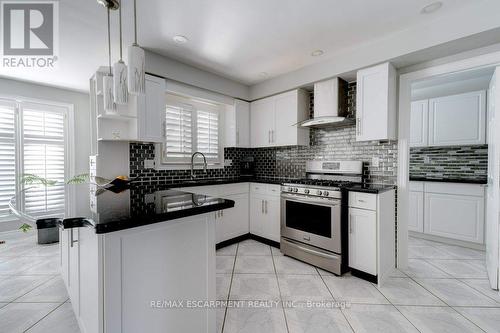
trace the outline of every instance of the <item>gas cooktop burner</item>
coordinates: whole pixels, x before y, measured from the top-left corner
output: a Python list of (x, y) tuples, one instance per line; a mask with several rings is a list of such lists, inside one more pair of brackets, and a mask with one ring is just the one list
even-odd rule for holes
[(287, 183), (287, 184), (296, 185), (320, 186), (323, 187), (338, 187), (348, 185), (352, 183), (353, 182), (347, 181), (336, 180), (314, 179), (297, 179), (299, 180), (294, 180)]

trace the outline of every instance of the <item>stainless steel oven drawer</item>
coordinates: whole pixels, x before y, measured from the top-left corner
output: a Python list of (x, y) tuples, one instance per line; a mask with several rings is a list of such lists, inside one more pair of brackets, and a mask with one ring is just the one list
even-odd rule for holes
[(316, 248), (308, 245), (281, 237), (280, 246), (281, 253), (300, 260), (333, 273), (337, 275), (341, 275), (341, 255), (339, 255)]

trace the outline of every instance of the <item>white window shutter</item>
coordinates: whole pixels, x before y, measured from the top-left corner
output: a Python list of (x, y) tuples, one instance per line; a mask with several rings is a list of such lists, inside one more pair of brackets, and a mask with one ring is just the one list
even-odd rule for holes
[(192, 123), (193, 119), (193, 110), (181, 107), (167, 106), (166, 109), (166, 122), (164, 151), (166, 159), (173, 161), (183, 162), (190, 157), (193, 151)]
[(219, 116), (217, 112), (203, 111), (197, 111), (197, 150), (205, 154), (206, 158), (212, 160), (218, 160), (219, 156)]
[(0, 218), (9, 216), (10, 212), (8, 205), (11, 197), (15, 195), (16, 185), (16, 153), (15, 130), (15, 119), (16, 107), (15, 103), (3, 100), (0, 100)]
[(65, 115), (64, 110), (59, 110), (53, 107), (40, 104), (29, 104), (23, 107), (22, 115), (23, 125), (22, 129), (23, 151), (23, 174), (32, 174), (58, 183), (56, 185), (40, 186), (27, 192), (24, 197), (24, 209), (29, 215), (40, 216), (48, 216), (63, 213), (65, 206), (65, 191), (64, 184), (66, 177), (66, 163), (65, 159), (66, 151), (66, 136)]

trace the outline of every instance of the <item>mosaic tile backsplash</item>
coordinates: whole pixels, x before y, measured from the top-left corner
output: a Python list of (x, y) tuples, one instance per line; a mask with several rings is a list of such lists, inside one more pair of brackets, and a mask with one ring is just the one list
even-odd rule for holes
[(415, 147), (410, 149), (410, 177), (421, 177), (441, 179), (486, 180), (488, 169), (488, 145), (471, 145), (472, 146), (426, 147)]
[[(310, 133), (311, 143), (309, 147), (303, 147), (299, 146), (249, 149), (237, 148), (224, 148), (225, 159), (232, 159), (232, 165), (223, 169), (211, 169), (206, 176), (202, 171), (196, 171), (200, 178), (234, 178), (239, 176), (239, 161), (246, 156), (253, 156), (255, 160), (255, 167), (256, 177), (277, 179), (301, 178), (305, 177), (305, 165), (307, 160), (359, 160), (364, 162), (364, 175), (368, 183), (379, 184), (396, 184), (397, 176), (397, 141), (371, 142), (355, 142), (355, 126), (337, 129), (311, 129)], [(190, 170), (156, 170), (144, 169), (143, 164), (144, 159), (154, 159), (154, 145), (141, 143), (130, 143), (130, 177), (141, 177), (142, 182), (163, 182), (172, 183), (190, 178)], [(348, 110), (350, 115), (355, 116), (356, 84), (350, 83), (348, 89)], [(311, 97), (310, 111), (313, 115), (314, 101)], [(372, 163), (374, 157), (378, 157), (378, 165)]]

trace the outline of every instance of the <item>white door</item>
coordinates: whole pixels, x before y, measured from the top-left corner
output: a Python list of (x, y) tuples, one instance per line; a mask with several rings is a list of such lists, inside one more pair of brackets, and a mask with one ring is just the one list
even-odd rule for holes
[(419, 101), (414, 101), (411, 103), (410, 124), (410, 143), (409, 141), (411, 147), (423, 146), (427, 146), (428, 142), (428, 100), (421, 100)]
[(500, 191), (499, 187), (500, 181), (500, 111), (496, 102), (500, 100), (500, 88), (497, 84), (497, 76), (500, 75), (500, 67), (497, 68), (490, 83), (489, 92), (489, 99), (488, 112), (489, 116), (488, 129), (488, 187), (486, 193), (487, 198), (486, 239), (486, 265), (490, 284), (493, 289), (498, 289), (499, 250), (499, 217)]
[(251, 141), (251, 145), (253, 148), (258, 147), (266, 147), (271, 145), (271, 129), (274, 129), (274, 100), (271, 98), (268, 98), (251, 103), (250, 119), (251, 123), (251, 128), (250, 126), (251, 133), (250, 137)]
[(235, 204), (233, 208), (226, 209), (222, 211), (222, 217), (216, 220), (216, 226), (217, 242), (223, 241), (247, 234), (249, 231), (248, 208), (249, 205), (248, 194), (237, 194), (229, 196), (224, 196), (225, 199), (233, 200)]
[(348, 220), (349, 228), (349, 267), (374, 275), (377, 275), (377, 221), (376, 212), (368, 210), (352, 208), (349, 208), (349, 216)]
[(272, 131), (271, 136), (271, 144), (275, 146), (296, 145), (297, 143), (297, 136), (298, 132), (296, 124), (297, 123), (298, 101), (297, 90), (296, 90), (279, 95), (275, 97), (275, 127)]
[(457, 95), (435, 98), (429, 100), (429, 135), (428, 142), (430, 146), (460, 145), (485, 144), (486, 113), (485, 106), (486, 96), (485, 91), (477, 91)]
[(166, 106), (165, 95), (166, 91), (164, 79), (148, 75), (145, 82), (146, 90), (145, 95), (138, 97), (139, 99), (137, 112), (138, 124), (138, 138), (144, 141), (161, 143), (163, 140), (163, 135), (165, 123), (165, 104)]
[(424, 232), (423, 216), (424, 212), (423, 201), (423, 192), (415, 191), (409, 191), (409, 211), (408, 230), (419, 232)]

